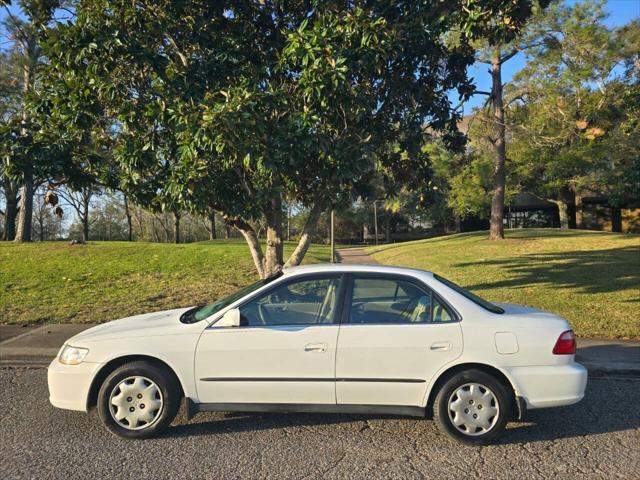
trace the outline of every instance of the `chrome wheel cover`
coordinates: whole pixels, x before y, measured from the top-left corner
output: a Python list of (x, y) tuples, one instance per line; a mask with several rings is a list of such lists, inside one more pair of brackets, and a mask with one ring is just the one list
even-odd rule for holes
[(460, 432), (468, 436), (479, 436), (487, 433), (496, 425), (499, 415), (499, 404), (495, 395), (488, 387), (478, 383), (467, 383), (457, 388), (451, 395), (448, 401), (448, 412), (449, 418), (453, 426)]
[(163, 411), (163, 398), (159, 387), (151, 380), (142, 376), (132, 376), (123, 380), (114, 387), (109, 398), (109, 407), (112, 418), (122, 427), (129, 430), (139, 430), (147, 428), (157, 421)]

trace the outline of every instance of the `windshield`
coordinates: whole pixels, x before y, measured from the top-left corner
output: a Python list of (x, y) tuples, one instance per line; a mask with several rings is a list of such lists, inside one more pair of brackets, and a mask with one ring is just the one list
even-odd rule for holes
[(432, 275), (439, 281), (476, 304), (489, 311), (493, 313), (500, 314), (504, 313), (504, 309), (487, 301), (480, 297), (467, 290), (448, 280), (436, 274)]
[(181, 320), (184, 323), (194, 323), (205, 319), (211, 316), (230, 305), (236, 301), (256, 290), (266, 285), (281, 276), (282, 272), (279, 273), (265, 279), (262, 279), (239, 290), (226, 297), (222, 298), (211, 304), (203, 306), (196, 307), (186, 312), (182, 315)]

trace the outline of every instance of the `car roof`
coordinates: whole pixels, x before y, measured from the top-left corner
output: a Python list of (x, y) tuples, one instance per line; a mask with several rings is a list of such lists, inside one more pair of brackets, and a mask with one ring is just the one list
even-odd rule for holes
[(386, 266), (374, 264), (347, 264), (322, 263), (318, 264), (313, 264), (284, 268), (282, 273), (286, 276), (295, 274), (312, 273), (347, 272), (377, 273), (398, 274), (402, 274), (414, 276), (419, 275), (424, 275), (433, 276), (433, 273), (429, 271), (404, 267), (390, 266)]

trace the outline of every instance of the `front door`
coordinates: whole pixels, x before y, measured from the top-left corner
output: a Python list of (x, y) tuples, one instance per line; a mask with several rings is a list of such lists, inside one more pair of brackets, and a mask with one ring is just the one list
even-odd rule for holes
[(347, 304), (347, 310), (339, 332), (336, 371), (336, 392), (338, 404), (392, 405), (421, 406), (424, 402), (428, 382), (442, 366), (458, 357), (462, 351), (462, 334), (459, 322), (447, 305), (427, 287), (406, 277), (354, 275)]
[(198, 344), (195, 361), (195, 371), (199, 401), (205, 403), (318, 403), (335, 404), (335, 359), (338, 330), (337, 317), (342, 276), (338, 275), (306, 275), (282, 281), (267, 291), (241, 305), (241, 327), (220, 327), (213, 325), (205, 330)]

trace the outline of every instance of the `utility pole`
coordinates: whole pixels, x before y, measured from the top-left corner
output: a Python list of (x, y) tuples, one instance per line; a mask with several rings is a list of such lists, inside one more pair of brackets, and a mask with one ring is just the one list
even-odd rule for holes
[(373, 200), (374, 214), (374, 229), (375, 241), (375, 245), (378, 246), (378, 231), (377, 212), (377, 208), (376, 204), (377, 200)]
[(332, 208), (330, 218), (330, 234), (331, 256), (331, 263), (335, 263), (335, 250), (334, 229), (334, 211)]

